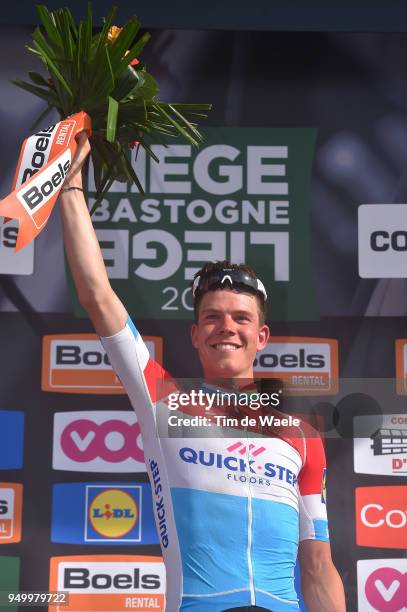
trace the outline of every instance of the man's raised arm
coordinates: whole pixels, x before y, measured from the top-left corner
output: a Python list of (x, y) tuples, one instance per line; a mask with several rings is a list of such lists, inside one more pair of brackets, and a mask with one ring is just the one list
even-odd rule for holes
[(80, 188), (61, 192), (60, 199), (60, 209), (63, 226), (64, 242), (66, 253), (80, 303), (84, 307), (93, 323), (96, 332), (101, 336), (110, 336), (121, 330), (126, 325), (127, 313), (122, 303), (112, 289), (109, 281), (98, 241), (91, 220), (82, 190), (82, 166), (90, 150), (90, 145), (86, 134), (82, 133), (78, 139), (78, 148), (72, 163), (71, 169), (62, 190), (72, 187)]

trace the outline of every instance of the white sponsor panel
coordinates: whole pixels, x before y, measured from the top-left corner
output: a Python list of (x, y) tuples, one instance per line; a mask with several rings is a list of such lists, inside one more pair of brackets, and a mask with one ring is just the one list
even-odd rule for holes
[(99, 339), (87, 339), (78, 338), (76, 339), (62, 338), (51, 340), (50, 355), (51, 369), (66, 369), (68, 365), (70, 369), (82, 369), (87, 370), (93, 366), (99, 369), (110, 370), (112, 369), (105, 351)]
[(4, 483), (0, 489), (0, 540), (5, 540), (13, 538), (15, 505), (15, 492), (13, 488), (6, 488)]
[(156, 557), (140, 555), (102, 555), (55, 557), (50, 559), (50, 591), (56, 591), (69, 592), (69, 600), (66, 605), (57, 606), (54, 612), (85, 612), (89, 611), (102, 612), (109, 610), (116, 612), (123, 612), (128, 609), (136, 609), (144, 611), (152, 609), (162, 612), (165, 610), (165, 593), (166, 579), (165, 568), (161, 557)]
[[(61, 337), (50, 342), (50, 364), (52, 369), (66, 369), (68, 364), (70, 369), (81, 369), (88, 370), (90, 366), (97, 367), (98, 370), (111, 370), (112, 368), (105, 350), (102, 345), (99, 339), (87, 339), (79, 338), (75, 339), (63, 338)], [(154, 341), (146, 339), (145, 343), (152, 359), (156, 359), (156, 346)]]
[(359, 264), (359, 274), (361, 278), (407, 278), (407, 204), (371, 204), (358, 206), (358, 242)]
[[(155, 590), (162, 591), (165, 584), (165, 568), (163, 563), (152, 563), (144, 562), (132, 563), (128, 562), (88, 561), (81, 562), (78, 558), (78, 561), (59, 562), (58, 571), (58, 582), (57, 589), (62, 591), (67, 590), (71, 593), (84, 594), (86, 588), (86, 594), (115, 593), (122, 595), (124, 589), (133, 593), (145, 593), (147, 588), (152, 588), (143, 584), (143, 577), (147, 575), (155, 578), (154, 584), (158, 584)], [(118, 576), (128, 576), (128, 581), (114, 579)]]
[(358, 416), (354, 418), (354, 471), (358, 473), (382, 475), (407, 476), (407, 415), (399, 414), (383, 415), (380, 421), (377, 417), (367, 416)]
[(11, 220), (6, 224), (0, 226), (0, 274), (17, 275), (31, 275), (34, 270), (34, 242), (29, 243), (25, 248), (15, 253), (19, 223), (15, 220)]
[(336, 339), (309, 338), (308, 337), (273, 337), (264, 348), (258, 352), (254, 365), (255, 376), (281, 378), (284, 382), (284, 391), (291, 395), (323, 395), (336, 394), (338, 390), (338, 344)]
[(357, 561), (358, 612), (401, 612), (407, 610), (407, 559), (370, 559)]
[(131, 411), (82, 411), (74, 412), (55, 413), (54, 418), (53, 451), (53, 469), (86, 472), (131, 472), (138, 473), (146, 471), (140, 429), (135, 413)]

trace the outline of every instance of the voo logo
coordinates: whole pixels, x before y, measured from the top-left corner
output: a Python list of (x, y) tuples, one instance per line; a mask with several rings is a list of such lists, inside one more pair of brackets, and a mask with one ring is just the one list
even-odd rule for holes
[(61, 438), (61, 446), (66, 455), (76, 461), (85, 462), (98, 458), (112, 462), (119, 462), (131, 457), (138, 461), (144, 461), (144, 454), (137, 444), (140, 433), (140, 427), (138, 423), (131, 425), (118, 420), (109, 420), (97, 426), (92, 420), (81, 419), (73, 422), (64, 429)]
[(54, 419), (53, 461), (53, 469), (98, 472), (146, 472), (140, 432), (140, 427), (135, 414), (131, 411), (93, 411), (86, 412), (56, 413)]

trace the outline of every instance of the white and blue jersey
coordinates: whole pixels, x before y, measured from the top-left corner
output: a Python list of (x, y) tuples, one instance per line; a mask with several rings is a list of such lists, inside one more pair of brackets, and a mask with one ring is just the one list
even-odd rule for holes
[(295, 435), (253, 437), (243, 429), (228, 438), (227, 430), (218, 428), (207, 437), (165, 437), (159, 435), (157, 423), (161, 414), (169, 412), (165, 399), (156, 401), (156, 382), (159, 377), (168, 377), (167, 373), (149, 357), (148, 350), (130, 319), (124, 329), (112, 336), (101, 339), (113, 367), (129, 395), (141, 428), (146, 465), (152, 486), (155, 517), (167, 573), (166, 611), (219, 612), (232, 607), (256, 605), (277, 612), (299, 610), (294, 584), (294, 572), (299, 541), (306, 539), (328, 541), (328, 534), (324, 487), (325, 473), (325, 456), (321, 440), (317, 435), (305, 435), (303, 427), (295, 428)]

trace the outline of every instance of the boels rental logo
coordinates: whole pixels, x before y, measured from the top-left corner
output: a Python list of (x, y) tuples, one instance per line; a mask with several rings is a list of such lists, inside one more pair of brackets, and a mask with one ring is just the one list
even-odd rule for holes
[(274, 337), (264, 349), (258, 353), (254, 365), (254, 371), (256, 376), (265, 378), (272, 377), (283, 379), (285, 386), (285, 394), (300, 396), (309, 395), (334, 395), (338, 393), (338, 342), (334, 339), (330, 339), (299, 337)]
[[(43, 341), (42, 382), (42, 390), (47, 391), (68, 393), (101, 394), (125, 394), (122, 384), (111, 367), (108, 357), (97, 335), (93, 334), (65, 334), (44, 336)], [(162, 338), (146, 336), (144, 339), (152, 359), (162, 364)]]
[(165, 568), (161, 557), (126, 555), (115, 555), (70, 556), (50, 558), (50, 591), (69, 591), (69, 603), (61, 608), (53, 606), (48, 609), (53, 612), (89, 611), (96, 612), (108, 610), (118, 612), (133, 609), (146, 612), (152, 610), (164, 612), (165, 606)]
[(23, 487), (21, 484), (9, 483), (0, 483), (0, 544), (7, 544), (21, 542), (22, 507), (22, 495)]

